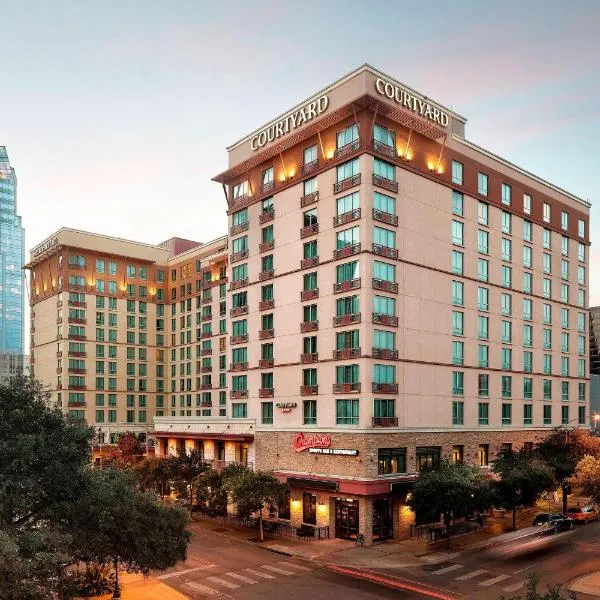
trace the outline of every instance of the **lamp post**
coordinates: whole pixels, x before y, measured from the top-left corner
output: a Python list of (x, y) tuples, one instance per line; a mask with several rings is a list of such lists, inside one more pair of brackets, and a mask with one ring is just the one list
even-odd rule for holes
[(594, 432), (597, 433), (598, 429), (598, 424), (600, 420), (600, 414), (596, 413), (593, 417), (594, 421)]

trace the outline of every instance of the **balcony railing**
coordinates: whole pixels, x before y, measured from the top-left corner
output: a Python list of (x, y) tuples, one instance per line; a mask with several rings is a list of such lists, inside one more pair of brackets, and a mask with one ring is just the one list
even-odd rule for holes
[(212, 354), (212, 348), (204, 348), (206, 349), (201, 349), (201, 356), (207, 356)]
[(387, 258), (394, 259), (398, 259), (398, 250), (390, 247), (381, 245), (379, 244), (373, 243), (373, 253)]
[(212, 384), (201, 384), (200, 386), (200, 390), (205, 391), (214, 389), (212, 387)]
[(319, 295), (319, 290), (317, 287), (316, 289), (304, 290), (301, 291), (300, 294), (301, 301), (305, 301), (317, 298)]
[[(202, 304), (206, 304), (212, 302), (212, 294), (204, 295), (204, 293), (201, 297), (201, 300)], [(246, 278), (246, 286), (248, 280)], [(230, 289), (234, 289), (233, 287)]]
[(248, 390), (231, 390), (229, 395), (231, 399), (247, 399), (248, 397)]
[(317, 234), (319, 231), (319, 227), (318, 223), (315, 223), (304, 227), (300, 229), (300, 237), (302, 238), (309, 237), (309, 236)]
[(307, 364), (314, 363), (318, 362), (318, 353), (303, 353), (300, 357), (300, 362), (303, 364)]
[(361, 208), (357, 208), (352, 210), (333, 217), (333, 223), (334, 227), (348, 223), (357, 220), (361, 218)]
[(235, 281), (231, 281), (230, 285), (230, 289), (233, 290), (238, 289), (244, 287), (248, 285), (248, 278), (244, 278), (244, 279), (237, 280)]
[(375, 358), (380, 358), (390, 360), (396, 360), (398, 357), (398, 352), (397, 350), (377, 348), (373, 347), (372, 350), (372, 356)]
[(318, 191), (316, 191), (305, 195), (300, 198), (300, 204), (301, 208), (312, 204), (318, 202), (319, 198), (319, 194)]
[(202, 322), (212, 321), (212, 314), (203, 314), (201, 318)]
[(336, 149), (334, 153), (334, 158), (339, 159), (343, 158), (357, 151), (360, 147), (360, 141), (361, 140), (357, 139)]
[(68, 387), (69, 390), (86, 390), (87, 388), (88, 387), (84, 384), (69, 384)]
[(273, 191), (275, 185), (275, 181), (270, 181), (261, 185), (261, 194), (267, 194)]
[(334, 193), (338, 193), (344, 191), (361, 183), (361, 175), (360, 173), (340, 181), (334, 183), (333, 190)]
[(398, 417), (372, 417), (372, 427), (398, 427)]
[(259, 215), (259, 220), (260, 224), (262, 224), (270, 221), (274, 219), (275, 214), (275, 210), (269, 210), (264, 212)]
[(247, 193), (231, 199), (231, 208), (233, 209), (245, 204), (250, 198)]
[(317, 255), (316, 257), (312, 257), (303, 259), (301, 261), (301, 269), (304, 269), (314, 267), (318, 265), (319, 263), (319, 258)]
[(355, 348), (348, 348), (333, 350), (333, 360), (343, 360), (348, 359), (359, 358), (361, 353), (361, 347)]
[(303, 164), (300, 168), (300, 174), (302, 175), (306, 175), (314, 171), (318, 168), (319, 164), (319, 162), (317, 158), (316, 160)]
[(360, 323), (361, 319), (361, 313), (357, 313), (353, 314), (349, 314), (338, 316), (333, 316), (333, 326), (335, 327), (340, 326), (344, 326), (353, 324)]
[(377, 209), (373, 209), (372, 215), (374, 220), (378, 221), (395, 226), (399, 225), (398, 224), (398, 216), (393, 214), (382, 211)]
[(398, 188), (398, 182), (388, 179), (379, 175), (373, 174), (372, 179), (373, 184), (377, 186), (393, 192), (397, 194)]
[(67, 339), (79, 341), (84, 341), (86, 340), (86, 336), (85, 334), (83, 335), (69, 334)]
[(397, 394), (398, 390), (398, 385), (390, 383), (378, 383), (372, 382), (372, 393), (382, 393)]
[(333, 386), (333, 393), (356, 393), (360, 392), (361, 388), (361, 383), (334, 383)]
[(247, 231), (249, 227), (249, 222), (247, 221), (242, 223), (241, 223), (230, 227), (230, 235), (233, 236), (244, 231)]
[(200, 373), (211, 373), (212, 371), (212, 366), (204, 366), (200, 368)]
[(333, 259), (335, 260), (349, 257), (360, 253), (361, 249), (361, 244), (360, 243), (349, 246), (346, 246), (342, 248), (333, 250)]
[(76, 368), (68, 367), (68, 373), (75, 374), (86, 374), (86, 369), (84, 368)]
[(246, 371), (248, 368), (248, 362), (232, 362), (230, 366), (230, 370), (234, 372), (237, 371)]
[(272, 269), (267, 271), (263, 271), (259, 273), (259, 281), (263, 281), (268, 280), (274, 278), (274, 270)]
[(360, 277), (355, 279), (349, 280), (338, 283), (333, 283), (333, 292), (336, 293), (344, 292), (361, 288), (361, 281)]
[(208, 331), (210, 332), (202, 332), (200, 336), (200, 339), (207, 339), (213, 336), (212, 332)]
[(247, 258), (249, 253), (247, 249), (241, 251), (234, 253), (233, 252), (230, 256), (230, 262), (234, 263)]
[(259, 359), (259, 363), (258, 364), (259, 368), (272, 368), (274, 365), (274, 359), (270, 358), (272, 359)]
[(301, 386), (300, 387), (300, 395), (302, 396), (317, 395), (318, 393), (318, 385), (303, 385)]
[(274, 389), (272, 388), (260, 388), (259, 391), (259, 397), (262, 398), (270, 398), (274, 396)]
[(244, 315), (248, 313), (248, 307), (246, 304), (245, 306), (241, 306), (233, 308), (230, 311), (230, 315), (231, 317), (235, 317)]
[(274, 329), (262, 329), (264, 330), (259, 330), (259, 338), (260, 340), (269, 339), (274, 337)]
[(392, 293), (398, 293), (398, 284), (394, 282), (390, 282), (385, 280), (374, 278), (372, 280), (372, 287), (375, 289)]
[(395, 316), (385, 315), (377, 313), (372, 313), (372, 320), (373, 324), (383, 325), (385, 326), (396, 327), (398, 324), (398, 317)]
[[(88, 321), (84, 318), (73, 317), (69, 316), (68, 319), (68, 323), (77, 324), (81, 324), (85, 325)], [(58, 323), (58, 318), (57, 321)], [(61, 321), (62, 323), (62, 318)]]
[(230, 342), (231, 344), (235, 344), (244, 343), (248, 341), (248, 335), (246, 332), (245, 334), (235, 335), (230, 337)]
[(266, 241), (259, 244), (259, 251), (260, 253), (271, 250), (274, 248), (274, 240), (268, 240), (270, 241)]
[(301, 334), (302, 333), (304, 333), (318, 330), (318, 320), (313, 320), (315, 321), (307, 321), (301, 322), (300, 327)]
[(274, 308), (274, 300), (265, 300), (259, 302), (259, 310), (261, 311), (270, 309)]
[[(68, 351), (67, 354), (70, 357), (86, 357), (87, 355), (86, 351), (82, 352)], [(61, 354), (62, 357), (62, 351), (60, 354)]]
[(377, 140), (373, 140), (371, 145), (373, 149), (377, 152), (386, 156), (394, 159), (398, 157), (398, 154), (396, 148)]
[(68, 305), (71, 306), (76, 307), (80, 307), (84, 308), (88, 305), (87, 304), (84, 300), (83, 302), (77, 301), (68, 300)]

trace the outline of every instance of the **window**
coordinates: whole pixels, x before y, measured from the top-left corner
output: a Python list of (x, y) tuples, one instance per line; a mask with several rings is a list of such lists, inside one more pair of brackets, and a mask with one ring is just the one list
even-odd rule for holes
[(581, 402), (585, 402), (586, 398), (586, 384), (582, 382), (578, 383), (578, 401)]
[(529, 377), (525, 377), (523, 380), (523, 395), (524, 399), (532, 399), (532, 393), (533, 379)]
[(523, 246), (523, 266), (526, 268), (531, 268), (532, 266), (532, 248), (528, 246)]
[(578, 260), (581, 262), (585, 262), (585, 245), (579, 242), (578, 245)]
[(532, 317), (532, 300), (524, 297), (523, 302), (523, 319), (529, 321), (531, 321)]
[(374, 158), (374, 175), (391, 181), (395, 181), (395, 165), (391, 164), (376, 158)]
[(485, 402), (481, 402), (483, 403), (478, 403), (478, 421), (479, 425), (489, 425), (489, 403)]
[(578, 236), (583, 238), (584, 236), (585, 238), (585, 221), (581, 219), (579, 219), (578, 222)]
[(566, 353), (570, 352), (569, 351), (569, 334), (565, 332), (561, 332), (561, 352)]
[[(336, 316), (340, 317), (348, 315), (354, 315), (360, 313), (359, 301), (359, 297), (355, 295), (338, 299), (336, 301)], [(388, 307), (384, 301), (391, 300), (391, 299), (376, 296), (374, 299), (374, 313), (379, 314), (388, 314), (386, 313), (378, 313), (375, 309), (375, 303), (378, 309), (385, 310), (394, 310), (394, 306)], [(376, 301), (379, 297), (380, 301)]]
[(547, 379), (543, 380), (543, 396), (544, 400), (551, 400), (552, 398), (552, 381)]
[(317, 425), (317, 402), (314, 400), (305, 400), (303, 403), (303, 424), (308, 425)]
[(532, 240), (532, 223), (529, 221), (524, 220), (526, 221), (523, 221), (523, 237), (524, 241), (531, 242)]
[(585, 267), (581, 265), (578, 265), (577, 270), (577, 283), (580, 285), (585, 285)]
[(234, 266), (232, 269), (232, 281), (242, 281), (248, 278), (248, 264), (241, 264), (243, 265)]
[(452, 371), (452, 394), (455, 396), (462, 396), (464, 392), (464, 373), (459, 371)]
[(481, 368), (488, 368), (489, 364), (489, 346), (481, 344), (478, 347), (478, 366)]
[(485, 316), (478, 316), (478, 335), (479, 339), (488, 339), (489, 335), (489, 318)]
[(512, 230), (512, 223), (511, 214), (505, 211), (502, 211), (501, 216), (501, 228), (503, 233), (511, 234)]
[(585, 330), (586, 317), (585, 313), (578, 313), (578, 317), (577, 322), (578, 323), (577, 327), (579, 332), (584, 332)]
[(378, 474), (382, 475), (386, 474), (405, 473), (407, 472), (406, 463), (406, 448), (378, 448)]
[[(394, 215), (396, 214), (395, 207), (396, 209), (396, 199), (390, 196), (383, 194), (379, 192), (374, 192), (374, 207), (375, 211), (379, 211), (383, 213)], [(356, 195), (358, 196), (358, 192)]]
[(360, 206), (359, 192), (356, 192), (337, 199), (336, 204), (336, 215), (339, 216), (357, 211)]
[(507, 261), (511, 261), (512, 255), (512, 243), (510, 239), (502, 238), (501, 245), (501, 254), (502, 260)]
[[(336, 266), (336, 283), (340, 284), (341, 283), (355, 280), (359, 278), (359, 261), (352, 261), (354, 262), (344, 263)], [(378, 263), (375, 261), (375, 265)]]
[(274, 169), (273, 167), (269, 167), (262, 172), (262, 184), (263, 188), (268, 186), (273, 183), (274, 179)]
[(233, 186), (233, 200), (243, 197), (247, 195), (248, 187), (248, 181), (244, 181)]
[(247, 403), (232, 403), (232, 418), (247, 418)]
[(569, 216), (567, 212), (563, 211), (561, 211), (561, 228), (564, 230), (568, 230), (569, 222)]
[(512, 366), (512, 349), (502, 348), (501, 353), (501, 362), (503, 370), (511, 370)]
[(551, 208), (549, 204), (547, 203), (543, 203), (543, 221), (547, 223), (550, 223), (551, 217)]
[(502, 204), (510, 206), (511, 202), (511, 186), (507, 184), (503, 183), (502, 182), (501, 191), (501, 200)]
[(502, 265), (501, 268), (501, 285), (504, 287), (510, 288), (512, 283), (512, 268), (507, 266)]
[(233, 254), (235, 254), (249, 250), (248, 249), (248, 238), (244, 234), (244, 236), (237, 238), (232, 241), (232, 250)]
[(566, 303), (570, 302), (569, 301), (569, 285), (567, 284), (561, 284), (561, 302)]
[(452, 212), (457, 215), (463, 216), (463, 194), (454, 190), (452, 192)]
[(478, 310), (484, 311), (488, 311), (489, 305), (489, 289), (482, 287), (478, 287)]
[(459, 185), (463, 185), (463, 164), (457, 161), (453, 160), (452, 163), (452, 182)]
[(452, 343), (452, 361), (454, 365), (462, 365), (464, 361), (464, 342), (454, 341)]
[(526, 271), (523, 275), (523, 292), (526, 293), (532, 293), (532, 274), (527, 272)]
[(585, 307), (586, 304), (585, 299), (585, 290), (581, 289), (578, 289), (577, 296), (577, 305), (581, 307)]
[(543, 246), (546, 250), (551, 248), (551, 231), (545, 228), (543, 230)]
[(586, 424), (586, 407), (584, 406), (579, 406), (578, 409), (578, 424), (582, 425)]
[(478, 252), (485, 254), (489, 254), (489, 232), (482, 230), (478, 230)]
[(464, 256), (462, 252), (457, 251), (453, 250), (452, 253), (452, 272), (458, 275), (463, 275), (463, 262)]
[(551, 350), (552, 346), (552, 330), (550, 329), (543, 329), (543, 349), (547, 350)]
[(455, 305), (462, 306), (464, 303), (464, 283), (457, 281), (452, 281), (452, 303)]
[(464, 402), (460, 401), (453, 401), (452, 406), (452, 425), (464, 425)]
[(395, 399), (374, 399), (373, 414), (376, 423), (383, 423), (387, 422), (389, 423), (393, 420), (395, 420)]
[(489, 374), (478, 374), (478, 397), (489, 397)]
[(396, 139), (395, 132), (384, 127), (384, 126), (375, 123), (374, 128), (374, 140), (379, 143), (391, 147), (395, 149), (396, 145)]
[(480, 195), (487, 196), (488, 192), (488, 175), (480, 172), (478, 174), (478, 192)]
[(244, 209), (236, 212), (232, 214), (232, 224), (234, 227), (248, 223), (248, 209), (244, 207)]
[(464, 229), (464, 225), (461, 221), (452, 220), (452, 243), (458, 245), (463, 246)]
[(352, 124), (343, 130), (338, 132), (336, 140), (338, 149), (358, 140), (358, 128), (356, 124)]
[[(374, 295), (373, 300), (373, 314), (382, 315), (393, 317), (396, 315), (396, 302), (395, 298)], [(348, 307), (347, 303), (345, 308), (349, 308), (353, 311), (350, 313), (340, 313), (339, 301), (335, 303), (337, 309), (336, 313), (339, 317), (343, 314), (355, 314), (359, 312), (359, 296), (353, 296), (349, 299), (347, 298), (341, 299), (342, 302), (351, 300), (351, 305)]]
[(396, 349), (395, 338), (395, 333), (390, 331), (380, 330), (374, 330), (373, 337), (373, 347), (379, 349), (390, 350), (394, 351)]
[(501, 309), (502, 315), (510, 316), (512, 312), (512, 295), (505, 293), (501, 293)]
[(544, 297), (550, 299), (551, 297), (551, 280), (547, 278), (543, 278), (543, 286), (542, 293)]
[(531, 425), (533, 422), (533, 405), (531, 404), (524, 404), (523, 407), (523, 421), (524, 425)]
[(479, 223), (487, 226), (489, 222), (489, 204), (479, 201), (478, 202), (478, 221)]
[(478, 258), (478, 279), (485, 282), (489, 281), (489, 261), (486, 259), (482, 259)]
[(569, 407), (568, 405), (566, 406), (561, 406), (561, 422), (564, 426), (565, 425), (569, 424)]
[(345, 180), (353, 177), (360, 174), (360, 164), (358, 158), (339, 165), (336, 169), (336, 182), (341, 182)]
[(435, 468), (439, 464), (441, 456), (441, 449), (438, 445), (433, 447), (416, 447), (416, 470), (419, 472), (425, 469)]
[(569, 255), (569, 238), (566, 236), (561, 236), (561, 251), (562, 255), (567, 256)]
[(569, 399), (569, 383), (566, 381), (562, 381), (561, 384), (561, 397), (562, 401), (568, 401)]
[(512, 376), (503, 375), (501, 378), (501, 392), (503, 398), (512, 398)]
[(336, 402), (336, 424), (341, 425), (358, 425), (359, 421), (359, 403), (358, 399), (338, 399)]
[(507, 403), (503, 403), (502, 406), (502, 425), (510, 425), (512, 422), (512, 405)]
[(261, 402), (261, 412), (262, 424), (273, 424), (273, 402)]
[(544, 374), (551, 374), (552, 372), (552, 355), (548, 354), (544, 354), (543, 357), (543, 370)]
[(546, 425), (551, 425), (552, 423), (552, 406), (550, 405), (544, 405), (543, 408), (543, 424)]
[(569, 277), (569, 262), (566, 260), (562, 259), (561, 262), (561, 278), (564, 279), (568, 279)]
[(317, 258), (318, 254), (318, 250), (317, 241), (313, 240), (303, 244), (303, 258), (306, 259)]
[(489, 466), (489, 444), (480, 444), (478, 448), (478, 461), (480, 466), (485, 467)]
[(529, 214), (531, 214), (532, 208), (532, 199), (530, 195), (524, 193), (523, 198), (523, 209), (524, 213)]
[(396, 236), (395, 232), (381, 227), (375, 226), (374, 229), (374, 244), (382, 247), (394, 249), (396, 247), (395, 240)]
[(532, 346), (532, 342), (533, 330), (532, 326), (524, 323), (523, 328), (523, 345), (526, 347), (530, 347)]
[(452, 311), (452, 335), (464, 335), (464, 313), (459, 311)]
[(308, 165), (318, 160), (317, 150), (317, 146), (316, 144), (304, 150), (304, 165)]

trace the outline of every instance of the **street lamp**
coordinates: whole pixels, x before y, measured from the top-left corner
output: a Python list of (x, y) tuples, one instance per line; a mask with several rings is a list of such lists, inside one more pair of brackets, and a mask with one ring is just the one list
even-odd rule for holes
[(594, 431), (596, 432), (598, 429), (598, 423), (600, 420), (600, 414), (596, 413), (593, 417), (594, 421)]

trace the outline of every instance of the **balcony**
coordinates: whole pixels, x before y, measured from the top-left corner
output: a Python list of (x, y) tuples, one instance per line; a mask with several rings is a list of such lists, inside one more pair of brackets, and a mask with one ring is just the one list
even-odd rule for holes
[(395, 316), (385, 315), (377, 313), (372, 313), (372, 320), (373, 324), (384, 325), (384, 326), (395, 327), (398, 325), (398, 317)]
[(300, 362), (303, 364), (309, 364), (318, 362), (318, 353), (303, 353), (300, 357)]
[(375, 393), (393, 394), (397, 394), (398, 390), (398, 385), (389, 383), (378, 383), (372, 382), (372, 392)]
[(351, 325), (352, 324), (360, 323), (361, 319), (361, 313), (356, 313), (354, 314), (350, 314), (338, 316), (333, 316), (333, 325), (334, 327)]
[(249, 198), (248, 194), (243, 194), (231, 200), (231, 209), (235, 209), (245, 204), (249, 201), (250, 197)]
[(260, 369), (267, 368), (272, 368), (274, 365), (274, 359), (270, 358), (272, 359), (259, 359), (258, 365)]
[(360, 207), (333, 217), (333, 225), (334, 227), (352, 222), (361, 218), (361, 211)]
[(303, 259), (301, 261), (301, 269), (305, 269), (317, 266), (319, 263), (319, 258), (317, 255), (316, 257), (312, 257)]
[(201, 339), (207, 339), (213, 336), (212, 332), (202, 332), (200, 338)]
[(318, 393), (318, 385), (303, 385), (301, 386), (300, 387), (300, 395), (303, 396), (317, 395)]
[(305, 301), (314, 299), (319, 297), (319, 290), (317, 287), (316, 289), (304, 290), (301, 291), (300, 294), (301, 301)]
[(230, 311), (230, 315), (231, 317), (235, 317), (242, 316), (248, 313), (248, 307), (246, 304), (245, 306), (241, 306), (233, 308)]
[(360, 253), (361, 249), (361, 244), (360, 243), (350, 246), (346, 246), (342, 248), (333, 250), (333, 259), (336, 260), (346, 258)]
[(272, 192), (275, 186), (275, 182), (274, 181), (270, 181), (261, 185), (261, 194), (267, 194)]
[[(70, 357), (85, 358), (87, 355), (86, 351), (82, 352), (68, 351), (67, 354)], [(60, 354), (61, 354), (62, 357), (62, 351)]]
[(361, 383), (337, 383), (333, 385), (333, 393), (359, 393), (361, 389)]
[(270, 398), (274, 397), (274, 389), (272, 388), (260, 388), (259, 391), (259, 397), (262, 398)]
[(311, 236), (317, 234), (319, 230), (319, 226), (318, 223), (315, 223), (304, 227), (300, 229), (300, 237), (303, 238)]
[(58, 374), (62, 374), (62, 370), (63, 372), (62, 368), (58, 367), (56, 370), (57, 375)]
[(375, 151), (386, 156), (386, 157), (396, 159), (398, 155), (396, 148), (377, 140), (372, 140), (371, 146)]
[(259, 330), (259, 338), (260, 340), (269, 339), (274, 337), (274, 329), (262, 329), (264, 330)]
[(372, 179), (373, 185), (380, 187), (392, 192), (397, 193), (398, 191), (398, 182), (388, 179), (379, 175), (373, 174)]
[(212, 401), (208, 400), (201, 400), (201, 402), (200, 406), (203, 408), (211, 408), (212, 406)]
[(63, 352), (62, 351), (58, 351), (57, 350), (56, 355), (57, 358), (61, 358), (63, 356)]
[(73, 368), (69, 367), (68, 369), (68, 373), (75, 374), (86, 374), (86, 369), (84, 368)]
[[(84, 318), (73, 317), (69, 316), (68, 319), (68, 323), (77, 324), (81, 324), (85, 325), (88, 321)], [(57, 321), (58, 323), (58, 318)]]
[(318, 329), (318, 320), (313, 320), (315, 321), (305, 321), (300, 323), (300, 329), (301, 333), (305, 333), (315, 331), (319, 330)]
[(359, 358), (361, 353), (361, 348), (359, 347), (357, 348), (346, 348), (337, 350), (333, 350), (333, 360), (343, 360), (350, 359)]
[(79, 402), (75, 401), (68, 401), (67, 406), (69, 408), (82, 408), (86, 406), (86, 402), (84, 401)]
[(212, 371), (212, 366), (204, 366), (200, 368), (200, 373), (211, 373)]
[[(242, 288), (247, 286), (249, 281), (248, 278), (244, 278), (236, 281), (231, 281), (230, 286), (230, 290), (234, 290)], [(203, 300), (204, 302), (204, 297)]]
[(244, 343), (248, 341), (248, 335), (247, 333), (245, 334), (238, 335), (232, 336), (230, 338), (230, 344), (235, 344)]
[(319, 199), (319, 195), (318, 191), (316, 191), (305, 195), (300, 198), (300, 204), (301, 208), (316, 203)]
[(248, 258), (249, 253), (247, 249), (241, 251), (234, 253), (233, 252), (230, 256), (230, 262), (233, 263), (237, 262), (244, 259)]
[(264, 281), (275, 278), (274, 277), (274, 270), (272, 269), (267, 271), (263, 271), (259, 273), (259, 281)]
[(398, 417), (372, 417), (372, 427), (398, 427)]
[[(202, 305), (203, 304), (204, 304), (212, 302), (212, 295), (210, 294), (205, 296), (204, 293), (201, 298)], [(246, 278), (246, 285), (248, 280)]]
[(206, 315), (202, 315), (201, 319), (203, 323), (204, 322), (211, 321), (212, 319), (212, 314), (204, 314)]
[(248, 390), (231, 390), (229, 395), (231, 399), (247, 399), (248, 397)]
[(230, 229), (230, 236), (234, 236), (240, 233), (248, 230), (249, 226), (249, 222), (247, 220), (246, 222), (231, 226)]
[(68, 339), (78, 341), (85, 341), (86, 339), (86, 335), (79, 335), (69, 334), (68, 337)]
[(300, 167), (300, 174), (303, 176), (308, 174), (314, 171), (318, 168), (319, 164), (318, 159), (311, 162), (304, 164)]
[(80, 302), (81, 301), (76, 301), (68, 300), (68, 304), (69, 306), (85, 308), (87, 305), (88, 304), (84, 301)]
[(84, 384), (69, 384), (68, 387), (69, 390), (81, 391), (85, 391), (87, 388), (88, 387)]
[(372, 214), (373, 220), (379, 221), (390, 225), (397, 226), (398, 224), (398, 216), (377, 209), (373, 209)]
[(206, 391), (211, 390), (213, 389), (211, 384), (203, 384), (200, 386), (200, 390), (202, 391)]
[(265, 223), (273, 220), (275, 215), (275, 214), (274, 210), (270, 210), (264, 212), (259, 215), (259, 220), (260, 224), (264, 224)]
[(274, 300), (265, 300), (260, 302), (259, 303), (259, 309), (260, 311), (267, 310), (274, 308)]
[(274, 247), (274, 240), (269, 240), (271, 241), (266, 241), (259, 244), (259, 251), (260, 253), (268, 251), (273, 249)]
[(340, 159), (350, 155), (355, 152), (360, 148), (360, 141), (361, 140), (357, 139), (336, 149), (334, 153), (334, 159)]
[(230, 369), (232, 372), (241, 371), (246, 371), (248, 368), (248, 362), (235, 362), (230, 364)]
[(349, 280), (338, 283), (333, 283), (333, 293), (338, 293), (345, 292), (361, 288), (361, 281), (360, 277), (355, 279)]
[(212, 348), (201, 349), (201, 356), (205, 356), (212, 355)]
[(374, 278), (372, 280), (372, 285), (373, 289), (375, 289), (392, 293), (398, 293), (398, 284), (394, 282), (390, 282), (385, 280)]
[(390, 360), (398, 360), (398, 352), (397, 350), (377, 348), (373, 347), (372, 350), (372, 355), (374, 358), (378, 358)]
[(398, 250), (394, 248), (387, 247), (379, 244), (373, 243), (373, 253), (387, 258), (394, 259), (398, 259)]
[(333, 193), (339, 193), (358, 185), (361, 183), (361, 175), (360, 173), (353, 176), (337, 182), (333, 186)]

